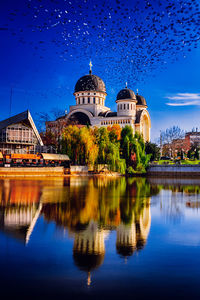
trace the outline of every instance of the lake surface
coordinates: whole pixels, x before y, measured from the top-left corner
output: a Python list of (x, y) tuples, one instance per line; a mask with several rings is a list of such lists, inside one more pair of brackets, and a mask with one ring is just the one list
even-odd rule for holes
[(170, 299), (200, 299), (200, 179), (186, 179), (132, 178), (128, 179), (107, 177), (68, 177), (70, 178), (40, 179), (0, 179), (0, 291), (6, 298), (1, 299), (25, 298), (44, 299), (54, 298), (61, 299), (126, 299)]

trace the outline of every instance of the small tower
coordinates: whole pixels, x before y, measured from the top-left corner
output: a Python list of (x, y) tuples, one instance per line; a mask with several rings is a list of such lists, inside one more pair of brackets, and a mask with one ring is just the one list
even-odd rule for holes
[(136, 105), (137, 101), (135, 93), (130, 89), (127, 87), (127, 83), (126, 82), (126, 87), (120, 91), (117, 95), (116, 104), (117, 102), (117, 116), (130, 116), (134, 117), (136, 114)]

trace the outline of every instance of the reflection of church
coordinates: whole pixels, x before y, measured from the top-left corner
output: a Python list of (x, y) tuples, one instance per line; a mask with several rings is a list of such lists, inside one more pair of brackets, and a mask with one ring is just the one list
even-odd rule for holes
[(150, 141), (150, 129), (151, 125), (150, 118), (147, 108), (146, 100), (143, 96), (136, 94), (126, 86), (126, 87), (119, 91), (116, 98), (117, 112), (112, 112), (109, 108), (105, 106), (105, 101), (107, 94), (105, 85), (102, 79), (92, 73), (91, 66), (92, 66), (90, 62), (90, 70), (89, 74), (82, 77), (78, 80), (75, 86), (74, 96), (75, 96), (76, 105), (70, 106), (70, 110), (68, 114), (54, 121), (46, 123), (47, 129), (55, 133), (57, 133), (65, 127), (69, 121), (73, 121), (77, 124), (97, 126), (97, 127), (113, 125), (114, 124), (118, 124), (122, 127), (129, 125), (133, 128), (134, 133), (138, 132), (143, 135), (145, 141)]
[(91, 221), (87, 227), (83, 230), (76, 232), (74, 241), (73, 256), (75, 264), (82, 270), (87, 272), (88, 274), (88, 284), (89, 286), (91, 282), (90, 273), (91, 271), (97, 268), (103, 263), (104, 259), (105, 251), (105, 247), (104, 240), (107, 234), (108, 233), (104, 230), (99, 230), (98, 225), (96, 222)]
[[(54, 222), (63, 228), (68, 228), (68, 233), (74, 238), (73, 257), (75, 265), (81, 270), (86, 272), (88, 276), (88, 286), (91, 282), (91, 275), (92, 271), (98, 268), (103, 264), (106, 251), (105, 242), (110, 230), (116, 230), (116, 243), (113, 244), (114, 250), (121, 256), (126, 257), (131, 256), (134, 252), (143, 248), (146, 243), (151, 225), (150, 198), (146, 196), (144, 202), (138, 197), (136, 201), (135, 195), (129, 193), (127, 198), (121, 198), (121, 201), (111, 202), (110, 209), (106, 210), (109, 206), (108, 202), (102, 202), (102, 212), (98, 204), (100, 202), (94, 200), (94, 196), (98, 198), (92, 181), (84, 183), (88, 189), (84, 190), (82, 181), (79, 182), (80, 186), (78, 190), (75, 184), (77, 181), (72, 180), (72, 186), (69, 192), (69, 183), (67, 179), (64, 189), (63, 180), (48, 183), (39, 185), (32, 180), (26, 180), (21, 183), (15, 180), (5, 180), (0, 183), (0, 231), (27, 244), (41, 213), (48, 222)], [(134, 184), (129, 191), (135, 192)], [(112, 199), (107, 190), (107, 199)], [(102, 190), (105, 191), (105, 186), (102, 184)], [(101, 199), (106, 196), (101, 193)], [(114, 185), (112, 191), (116, 190)]]
[(141, 214), (137, 216), (138, 215), (134, 215), (130, 224), (126, 224), (122, 223), (117, 227), (117, 239), (116, 246), (118, 254), (122, 256), (127, 257), (132, 255), (134, 251), (142, 249), (146, 243), (147, 238), (149, 233), (151, 222), (150, 204), (149, 206), (145, 206)]

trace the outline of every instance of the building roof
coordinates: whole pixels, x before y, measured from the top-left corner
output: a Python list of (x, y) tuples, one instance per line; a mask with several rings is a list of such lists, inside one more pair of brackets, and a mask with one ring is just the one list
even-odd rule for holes
[(68, 161), (70, 160), (68, 156), (68, 155), (63, 154), (59, 154), (45, 153), (41, 153), (44, 160), (57, 160), (64, 161)]
[(113, 112), (109, 111), (111, 112), (107, 112), (105, 116), (106, 117), (113, 117), (117, 116), (117, 112)]
[(140, 110), (136, 112), (136, 118), (135, 123), (138, 124), (140, 123), (140, 121), (143, 110)]
[(145, 98), (143, 96), (136, 94), (136, 97), (137, 101), (136, 105), (141, 105), (146, 106), (147, 105), (146, 102)]
[(117, 99), (115, 100), (126, 100), (124, 99), (136, 100), (136, 96), (134, 92), (130, 89), (128, 89), (127, 87), (119, 91), (118, 95), (117, 93)]
[(106, 90), (105, 85), (103, 81), (100, 77), (97, 76), (92, 74), (88, 74), (80, 78), (77, 82), (75, 86), (75, 94), (76, 92), (85, 91), (93, 91), (102, 92), (106, 93)]
[(0, 130), (9, 126), (15, 124), (25, 121), (28, 121), (34, 132), (37, 138), (40, 145), (43, 146), (43, 143), (38, 131), (32, 118), (29, 110), (27, 110), (23, 112), (11, 117), (4, 120), (0, 122)]

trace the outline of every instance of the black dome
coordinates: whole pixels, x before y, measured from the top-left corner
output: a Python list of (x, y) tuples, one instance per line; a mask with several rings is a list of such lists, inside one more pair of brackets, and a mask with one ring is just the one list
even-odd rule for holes
[(76, 266), (81, 270), (89, 272), (90, 271), (96, 269), (101, 266), (104, 260), (104, 254), (92, 254), (82, 253), (75, 251), (74, 250), (73, 255), (74, 261)]
[(78, 80), (75, 86), (75, 92), (86, 91), (93, 91), (102, 92), (106, 92), (105, 84), (104, 84), (103, 80), (99, 77), (95, 75), (91, 74), (90, 74), (82, 77)]
[(131, 89), (125, 88), (121, 90), (120, 91), (117, 95), (117, 100), (121, 100), (126, 99), (136, 100), (136, 98), (135, 94)]
[(146, 106), (147, 105), (146, 102), (145, 98), (142, 96), (137, 94), (136, 97), (137, 101), (136, 105), (142, 105)]
[(117, 253), (121, 256), (127, 257), (132, 255), (136, 249), (136, 248), (131, 245), (118, 245), (117, 243), (116, 250), (117, 248)]

